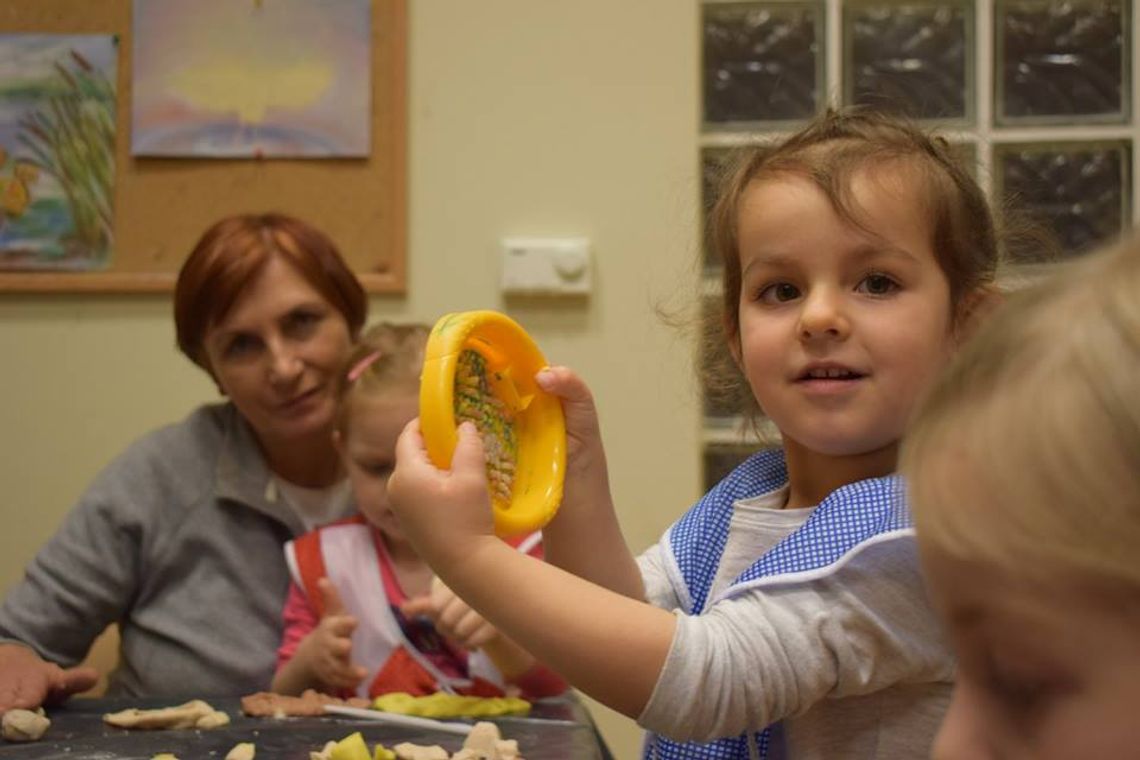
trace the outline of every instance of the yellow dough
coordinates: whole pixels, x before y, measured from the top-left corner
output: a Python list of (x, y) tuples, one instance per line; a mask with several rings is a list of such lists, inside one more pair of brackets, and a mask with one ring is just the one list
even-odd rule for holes
[(372, 704), (372, 708), (380, 711), (433, 718), (488, 717), (507, 715), (526, 715), (532, 706), (525, 700), (514, 697), (483, 697), (455, 695), (438, 692), (432, 695), (417, 697), (401, 692), (395, 692), (376, 697)]

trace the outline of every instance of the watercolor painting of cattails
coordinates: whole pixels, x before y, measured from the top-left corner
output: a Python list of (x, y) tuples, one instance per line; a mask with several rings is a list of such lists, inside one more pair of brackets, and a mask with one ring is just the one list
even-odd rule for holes
[(131, 154), (142, 157), (241, 158), (325, 158), (366, 157), (371, 151), (371, 80), (372, 32), (370, 0), (239, 2), (232, 0), (133, 0)]
[(0, 34), (0, 270), (45, 270), (78, 271), (106, 269), (112, 251), (117, 42), (112, 35)]

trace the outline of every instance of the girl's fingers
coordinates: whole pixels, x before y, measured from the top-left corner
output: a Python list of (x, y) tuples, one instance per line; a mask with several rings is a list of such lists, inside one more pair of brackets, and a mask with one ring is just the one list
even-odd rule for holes
[(475, 425), (469, 421), (465, 421), (458, 427), (458, 441), (453, 455), (451, 467), (453, 472), (475, 470), (481, 473), (484, 471), (485, 457), (483, 442)]
[(432, 597), (424, 595), (406, 600), (400, 607), (402, 614), (407, 618), (422, 617), (435, 618), (437, 614), (436, 605)]
[(458, 639), (468, 648), (478, 648), (489, 641), (493, 630), (479, 614), (468, 608), (463, 616), (459, 619), (454, 627)]
[(320, 578), (317, 583), (319, 592), (322, 598), (323, 608), (322, 617), (327, 616), (331, 616), (344, 615), (347, 611), (334, 584), (327, 578)]
[(397, 462), (430, 464), (420, 429), (419, 417), (415, 417), (407, 423), (398, 437), (395, 450)]
[(358, 622), (356, 618), (350, 615), (340, 615), (338, 616), (328, 616), (323, 619), (328, 631), (337, 638), (347, 640), (351, 635), (357, 626)]

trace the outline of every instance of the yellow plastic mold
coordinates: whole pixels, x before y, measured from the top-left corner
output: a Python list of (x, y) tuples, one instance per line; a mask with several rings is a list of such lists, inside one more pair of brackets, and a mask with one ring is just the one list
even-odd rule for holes
[[(446, 314), (437, 321), (428, 338), (419, 396), (421, 430), (429, 457), (438, 468), (449, 468), (457, 441), (456, 378), (464, 351), (474, 351), (482, 360), (482, 365), (495, 408), (506, 411), (504, 424), (512, 427), (514, 446), (514, 471), (507, 499), (503, 488), (490, 484), (495, 530), (500, 537), (514, 536), (541, 528), (553, 517), (561, 502), (566, 458), (565, 424), (560, 399), (542, 390), (534, 381), (535, 374), (547, 364), (544, 355), (522, 327), (502, 313), (485, 310)], [(487, 442), (487, 431), (479, 427)]]

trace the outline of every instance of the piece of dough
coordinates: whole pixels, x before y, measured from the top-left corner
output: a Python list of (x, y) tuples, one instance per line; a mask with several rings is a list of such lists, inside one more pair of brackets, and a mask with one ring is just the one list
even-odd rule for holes
[(42, 709), (35, 712), (22, 709), (13, 709), (4, 713), (2, 720), (2, 734), (4, 739), (11, 742), (28, 742), (40, 740), (52, 722), (43, 713)]
[(324, 708), (325, 704), (346, 705), (363, 708), (369, 707), (371, 703), (369, 699), (356, 697), (341, 699), (309, 689), (298, 696), (290, 696), (266, 692), (259, 692), (241, 697), (242, 712), (249, 716), (281, 718), (289, 716), (320, 716), (325, 714)]
[(449, 760), (450, 756), (448, 752), (442, 746), (436, 745), (427, 746), (414, 744), (407, 742), (395, 745), (392, 749), (399, 760)]
[(516, 760), (519, 756), (517, 740), (502, 740), (499, 728), (496, 724), (485, 721), (480, 721), (475, 724), (465, 739), (461, 750), (453, 756), (451, 760)]
[(203, 700), (193, 700), (184, 704), (166, 708), (150, 709), (132, 708), (103, 715), (104, 722), (115, 727), (130, 729), (171, 729), (194, 728), (213, 728), (230, 723), (228, 715), (216, 710)]
[(225, 756), (224, 760), (254, 760), (256, 752), (255, 744), (251, 742), (243, 742), (235, 745)]

